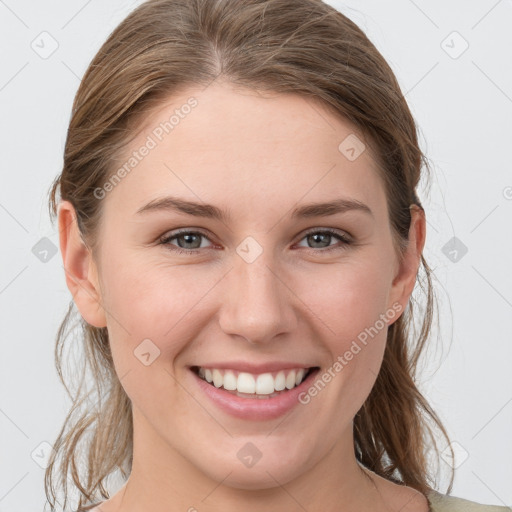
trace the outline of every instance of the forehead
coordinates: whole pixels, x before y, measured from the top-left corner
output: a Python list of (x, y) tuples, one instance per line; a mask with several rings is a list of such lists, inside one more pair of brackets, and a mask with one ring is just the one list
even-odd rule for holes
[(303, 197), (309, 201), (324, 199), (325, 194), (349, 196), (367, 203), (372, 203), (376, 209), (383, 207), (384, 191), (378, 173), (378, 165), (362, 135), (352, 124), (333, 114), (320, 102), (294, 94), (263, 93), (226, 84), (215, 83), (205, 88), (188, 88), (163, 101), (142, 119), (138, 133), (115, 164), (130, 170), (109, 195), (108, 202), (135, 212), (144, 202), (166, 194), (175, 195), (180, 194), (189, 198), (225, 201), (244, 207), (277, 201), (283, 205), (297, 202)]

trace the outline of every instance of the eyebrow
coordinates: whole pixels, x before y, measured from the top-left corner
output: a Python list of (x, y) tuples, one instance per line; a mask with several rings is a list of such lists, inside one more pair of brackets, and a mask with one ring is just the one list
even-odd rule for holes
[[(173, 211), (199, 217), (209, 218), (227, 222), (230, 216), (228, 212), (213, 205), (186, 200), (170, 196), (158, 198), (151, 201), (137, 210), (136, 214), (140, 214), (157, 211)], [(367, 205), (358, 200), (345, 198), (342, 198), (331, 201), (318, 203), (311, 203), (299, 206), (292, 210), (291, 217), (295, 219), (300, 218), (306, 218), (324, 216), (328, 216), (349, 211), (359, 211), (373, 216), (373, 213)]]

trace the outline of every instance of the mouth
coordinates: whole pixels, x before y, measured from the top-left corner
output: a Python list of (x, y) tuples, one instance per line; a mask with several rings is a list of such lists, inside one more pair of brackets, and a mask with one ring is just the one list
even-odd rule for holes
[(320, 369), (318, 366), (305, 368), (293, 368), (271, 372), (256, 374), (229, 369), (207, 368), (199, 366), (191, 366), (190, 370), (199, 378), (213, 387), (219, 388), (231, 394), (242, 398), (263, 399), (270, 399), (286, 393), (300, 385), (312, 375)]

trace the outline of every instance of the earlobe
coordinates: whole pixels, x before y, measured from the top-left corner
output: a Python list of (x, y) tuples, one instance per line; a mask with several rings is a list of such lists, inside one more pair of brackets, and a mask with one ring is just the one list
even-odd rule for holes
[(405, 310), (407, 304), (414, 288), (419, 267), (421, 263), (421, 257), (425, 242), (426, 236), (426, 222), (424, 210), (416, 205), (411, 205), (411, 223), (409, 233), (409, 243), (402, 260), (399, 264), (397, 273), (394, 278), (390, 295), (390, 300), (389, 308), (398, 301), (402, 307), (401, 311)]
[(85, 321), (96, 327), (106, 327), (106, 318), (102, 302), (101, 292), (95, 264), (90, 250), (84, 243), (80, 235), (74, 207), (69, 201), (62, 201), (59, 205), (58, 216), (59, 240), (65, 274), (66, 283), (76, 305)]

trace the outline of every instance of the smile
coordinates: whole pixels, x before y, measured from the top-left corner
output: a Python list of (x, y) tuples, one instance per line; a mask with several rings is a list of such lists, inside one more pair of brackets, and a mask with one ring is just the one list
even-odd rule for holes
[(195, 366), (191, 368), (201, 379), (218, 388), (221, 388), (232, 393), (232, 394), (246, 398), (271, 398), (299, 386), (309, 375), (316, 367), (289, 369), (272, 372), (257, 374), (228, 369), (206, 368)]

